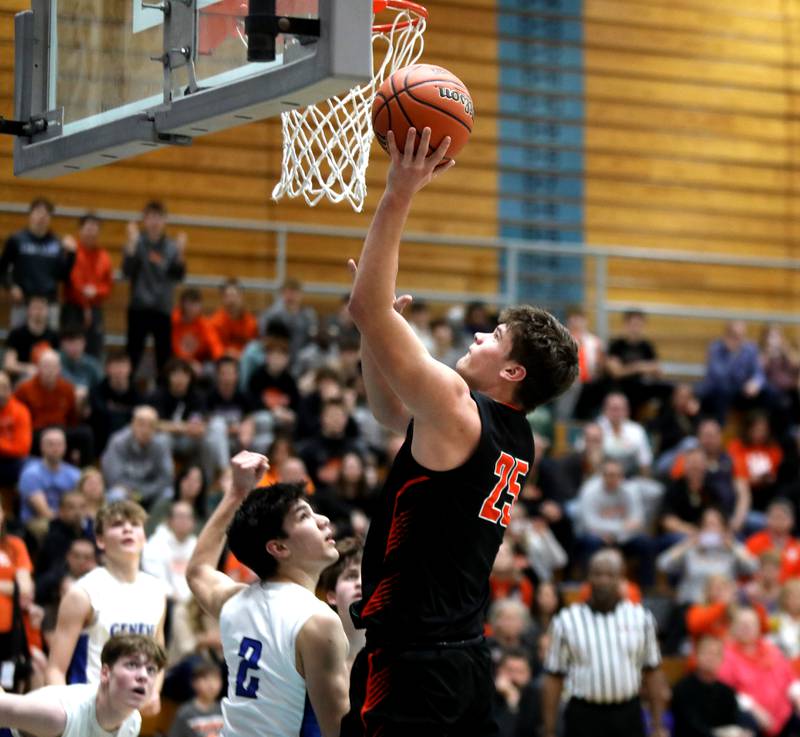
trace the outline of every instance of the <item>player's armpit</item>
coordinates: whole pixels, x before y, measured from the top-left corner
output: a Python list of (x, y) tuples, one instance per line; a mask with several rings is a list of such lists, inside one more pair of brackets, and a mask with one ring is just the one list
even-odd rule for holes
[(190, 565), (186, 574), (189, 587), (203, 610), (213, 617), (218, 618), (223, 605), (234, 595), (246, 587), (246, 584), (235, 582), (230, 577), (211, 566), (204, 564)]
[(66, 715), (62, 706), (51, 696), (47, 696), (48, 688), (38, 692), (33, 692), (24, 696), (4, 693), (0, 694), (0, 724), (35, 737), (59, 737), (63, 732), (66, 726)]
[(296, 642), (297, 658), (301, 673), (304, 677), (310, 702), (320, 727), (323, 737), (338, 737), (340, 730), (340, 721), (349, 709), (349, 674), (347, 666), (348, 642), (339, 619), (332, 611), (330, 615), (321, 614), (311, 617), (301, 629)]
[(92, 612), (91, 602), (88, 595), (83, 589), (73, 585), (66, 593), (59, 606), (55, 633), (51, 646), (46, 677), (47, 685), (65, 685), (67, 671), (80, 635), (83, 629), (90, 620)]

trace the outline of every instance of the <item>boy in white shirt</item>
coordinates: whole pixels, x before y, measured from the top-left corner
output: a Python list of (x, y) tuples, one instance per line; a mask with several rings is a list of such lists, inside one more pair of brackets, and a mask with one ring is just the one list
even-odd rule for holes
[(162, 647), (151, 638), (141, 635), (116, 635), (106, 642), (100, 657), (102, 663), (99, 683), (62, 686), (48, 686), (24, 695), (0, 693), (0, 726), (10, 728), (16, 737), (135, 737), (140, 733), (141, 717), (138, 709), (152, 700), (158, 674), (166, 664), (166, 656)]

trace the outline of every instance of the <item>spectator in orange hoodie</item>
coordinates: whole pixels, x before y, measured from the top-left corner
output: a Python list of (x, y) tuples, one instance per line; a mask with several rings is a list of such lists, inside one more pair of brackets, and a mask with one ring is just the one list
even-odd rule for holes
[(61, 312), (61, 321), (63, 326), (79, 326), (85, 331), (87, 340), (86, 352), (98, 359), (102, 354), (104, 339), (103, 305), (111, 293), (113, 282), (113, 271), (111, 259), (107, 250), (99, 246), (101, 220), (91, 212), (80, 217), (75, 261), (65, 288), (64, 302)]
[(36, 375), (18, 385), (14, 396), (29, 409), (34, 433), (34, 449), (38, 448), (41, 431), (50, 426), (60, 426), (65, 430), (69, 451), (69, 460), (80, 466), (88, 464), (93, 458), (93, 438), (91, 430), (88, 426), (79, 424), (79, 416), (75, 390), (74, 386), (61, 376), (61, 365), (59, 353), (50, 349), (42, 353), (37, 364), (38, 371)]
[(754, 534), (747, 539), (745, 544), (750, 553), (758, 557), (771, 550), (781, 556), (781, 569), (780, 578), (782, 583), (791, 578), (800, 577), (800, 541), (791, 534), (795, 521), (794, 505), (788, 500), (779, 498), (772, 501), (768, 507), (766, 514), (766, 528)]
[(778, 471), (783, 459), (783, 451), (779, 443), (773, 438), (769, 416), (763, 412), (752, 412), (745, 420), (741, 436), (732, 440), (728, 445), (728, 451), (735, 465), (745, 469), (752, 496), (750, 512), (747, 519), (747, 526), (751, 529), (762, 529), (766, 522), (765, 510), (776, 495), (778, 488)]
[(203, 373), (203, 361), (215, 361), (223, 355), (223, 348), (209, 319), (202, 314), (202, 295), (196, 288), (187, 288), (181, 294), (178, 306), (172, 312), (172, 345), (173, 357), (189, 362), (196, 377)]
[[(687, 631), (695, 640), (704, 635), (709, 635), (723, 639), (727, 637), (736, 608), (736, 583), (731, 579), (723, 575), (710, 575), (706, 583), (706, 604), (693, 604), (688, 610), (686, 616)], [(756, 605), (754, 609), (758, 616), (762, 632), (766, 633), (769, 629), (769, 620), (766, 612), (761, 605)]]
[(222, 306), (208, 319), (215, 332), (225, 354), (234, 358), (238, 359), (247, 343), (257, 338), (258, 334), (258, 328), (255, 316), (245, 309), (242, 289), (238, 279), (230, 278), (221, 287)]
[(32, 441), (32, 427), (29, 409), (12, 395), (10, 379), (4, 371), (0, 371), (0, 486), (15, 486), (24, 462), (30, 452)]

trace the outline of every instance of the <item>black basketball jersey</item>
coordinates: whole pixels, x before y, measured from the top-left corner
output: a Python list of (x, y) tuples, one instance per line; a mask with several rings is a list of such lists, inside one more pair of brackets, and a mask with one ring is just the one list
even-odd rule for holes
[(479, 443), (471, 457), (463, 465), (448, 471), (430, 471), (415, 461), (412, 455), (413, 420), (387, 478), (366, 538), (362, 567), (363, 598), (351, 608), (356, 626), (366, 627), (370, 637), (397, 643), (455, 641), (479, 636), (483, 630), (483, 617), (489, 598), (489, 574), (509, 521), (510, 509), (521, 490), (534, 456), (532, 433), (523, 412), (476, 392), (471, 393), (480, 414), (481, 432)]

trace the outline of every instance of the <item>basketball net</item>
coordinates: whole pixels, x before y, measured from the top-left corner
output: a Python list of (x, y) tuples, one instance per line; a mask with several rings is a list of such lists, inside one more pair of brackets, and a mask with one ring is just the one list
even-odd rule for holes
[(282, 113), (282, 176), (271, 195), (277, 201), (285, 195), (291, 198), (303, 197), (309, 206), (315, 206), (323, 197), (335, 203), (347, 200), (356, 212), (361, 212), (367, 191), (366, 174), (373, 137), (371, 109), (375, 95), (383, 81), (397, 70), (417, 61), (423, 52), (427, 13), (423, 7), (404, 0), (379, 0), (374, 3), (376, 12), (385, 9), (394, 12), (394, 22), (373, 26), (373, 59), (382, 60), (371, 82), (353, 88), (342, 97), (333, 97), (300, 110)]

